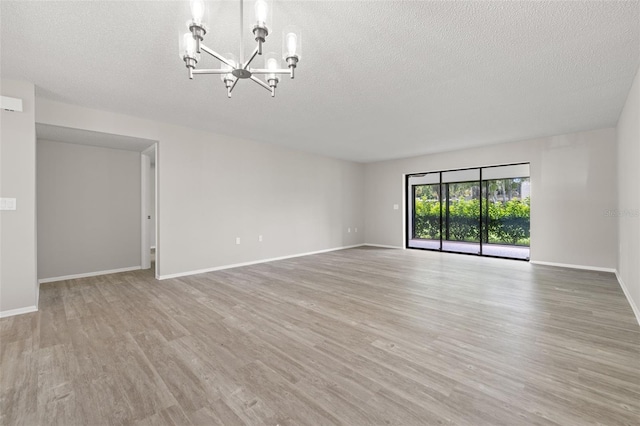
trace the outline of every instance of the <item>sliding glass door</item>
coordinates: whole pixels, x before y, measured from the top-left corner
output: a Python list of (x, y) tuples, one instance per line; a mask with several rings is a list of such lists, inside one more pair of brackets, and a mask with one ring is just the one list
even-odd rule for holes
[(407, 247), (520, 259), (529, 259), (530, 223), (530, 184), (528, 163), (514, 165), (467, 169), (411, 175), (407, 176), (407, 224)]
[(444, 235), (443, 238), (442, 249), (446, 251), (480, 254), (480, 239), (481, 235), (480, 226), (480, 181), (471, 181), (469, 182), (445, 183)]
[(529, 258), (530, 232), (530, 181), (528, 177), (518, 178), (496, 179), (483, 181), (486, 208), (483, 212), (483, 253), (487, 255), (505, 257), (512, 257), (524, 259)]
[(436, 249), (440, 249), (441, 245), (441, 200), (442, 198), (439, 172), (413, 177), (409, 189), (409, 198), (411, 202), (410, 228), (410, 238), (411, 246), (417, 248)]

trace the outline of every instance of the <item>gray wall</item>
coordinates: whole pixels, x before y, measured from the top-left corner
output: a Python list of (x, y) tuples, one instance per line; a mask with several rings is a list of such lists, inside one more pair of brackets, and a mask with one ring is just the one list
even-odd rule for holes
[(2, 79), (0, 89), (1, 95), (23, 99), (23, 112), (9, 112), (2, 110), (0, 114), (0, 197), (17, 198), (17, 211), (0, 211), (0, 316), (7, 315), (16, 310), (35, 310), (37, 303), (36, 252), (36, 186), (35, 182), (36, 174), (35, 166), (36, 148), (34, 113), (35, 107), (34, 95), (35, 91), (33, 84), (25, 82)]
[(45, 279), (140, 266), (141, 222), (141, 200), (140, 153), (136, 152), (57, 142), (37, 140), (37, 153), (38, 279)]
[(637, 74), (617, 126), (618, 144), (618, 167), (617, 182), (618, 186), (619, 244), (618, 273), (636, 314), (636, 318), (640, 321), (640, 218), (638, 214), (640, 210), (640, 69)]
[[(520, 162), (531, 162), (532, 213), (531, 222), (531, 260), (581, 266), (614, 269), (616, 265), (617, 225), (615, 218), (607, 217), (604, 211), (616, 208), (616, 134), (614, 128), (490, 146), (482, 148), (448, 152), (407, 159), (366, 164), (365, 168), (366, 194), (366, 241), (373, 244), (403, 246), (403, 174)], [(393, 204), (400, 204), (400, 210), (393, 210)]]
[[(160, 277), (241, 263), (359, 244), (364, 243), (363, 218), (364, 165), (307, 154), (286, 149), (118, 114), (78, 107), (54, 101), (38, 99), (36, 122), (41, 123), (158, 140), (158, 183), (159, 195), (157, 256)], [(241, 237), (241, 244), (236, 246), (235, 237)], [(258, 242), (258, 235), (263, 235), (263, 242)]]

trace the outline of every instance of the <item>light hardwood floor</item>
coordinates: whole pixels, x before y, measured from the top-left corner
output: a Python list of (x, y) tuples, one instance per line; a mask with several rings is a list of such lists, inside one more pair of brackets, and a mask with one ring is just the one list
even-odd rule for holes
[(407, 250), (359, 248), (157, 282), (148, 270), (41, 285), (40, 312), (1, 319), (1, 420), (3, 425), (77, 425), (125, 424), (144, 425), (414, 425), (449, 424), (480, 425), (640, 425), (640, 329), (613, 274), (537, 266), (524, 262)]

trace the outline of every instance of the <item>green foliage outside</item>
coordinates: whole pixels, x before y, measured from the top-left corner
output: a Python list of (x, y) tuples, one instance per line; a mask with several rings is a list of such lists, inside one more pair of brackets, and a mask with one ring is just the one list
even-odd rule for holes
[[(490, 202), (488, 208), (488, 223), (482, 225), (487, 227), (483, 239), (484, 243), (509, 244), (529, 246), (530, 240), (530, 198), (528, 197), (522, 200), (515, 198), (505, 202)], [(479, 241), (479, 220), (480, 204), (478, 199), (467, 200), (463, 199), (450, 200), (449, 211), (449, 241)], [(415, 237), (426, 239), (440, 239), (440, 200), (429, 200), (425, 195), (415, 200)], [(443, 209), (443, 232), (445, 232), (444, 225), (446, 218), (446, 213)], [(483, 208), (486, 217), (486, 202)], [(445, 234), (442, 239), (447, 239)]]

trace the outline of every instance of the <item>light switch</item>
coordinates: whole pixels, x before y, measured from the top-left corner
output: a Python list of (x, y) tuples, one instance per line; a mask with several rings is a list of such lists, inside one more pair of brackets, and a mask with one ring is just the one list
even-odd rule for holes
[(0, 210), (16, 210), (16, 198), (0, 198)]
[(348, 231), (348, 233), (351, 233), (351, 229), (349, 226)]
[(239, 245), (240, 243), (240, 237), (237, 237), (236, 240), (236, 244)]

